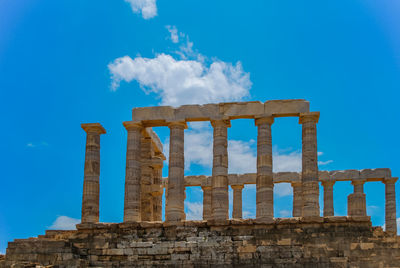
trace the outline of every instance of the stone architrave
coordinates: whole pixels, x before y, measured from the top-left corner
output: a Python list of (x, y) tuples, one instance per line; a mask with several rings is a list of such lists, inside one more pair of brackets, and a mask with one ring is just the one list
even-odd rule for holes
[(228, 153), (227, 148), (228, 144), (227, 137), (227, 128), (230, 127), (230, 121), (226, 120), (215, 120), (211, 122), (214, 130), (213, 133), (213, 157), (212, 180), (212, 218), (215, 220), (227, 220), (229, 217), (229, 207), (228, 184)]
[(354, 180), (353, 179), (352, 184), (354, 187), (354, 193), (350, 194), (348, 197), (348, 215), (351, 216), (366, 216), (366, 196), (364, 192), (363, 191), (365, 180), (358, 180)]
[(99, 202), (100, 184), (99, 180), (100, 174), (100, 135), (106, 133), (105, 129), (98, 123), (90, 123), (86, 124), (82, 124), (81, 126), (87, 134), (86, 141), (85, 161), (84, 170), (84, 180), (82, 202), (82, 214), (81, 219), (82, 223), (97, 223), (99, 220)]
[(124, 207), (124, 222), (137, 222), (141, 221), (141, 165), (142, 167), (141, 158), (141, 144), (143, 125), (140, 123), (127, 121), (129, 122), (123, 122), (123, 124), (126, 129), (128, 133), (127, 145), (126, 162), (125, 188)]
[(385, 230), (394, 234), (397, 234), (396, 213), (396, 197), (395, 184), (398, 179), (399, 178), (387, 178), (389, 179), (384, 179), (383, 182), (385, 185)]
[(274, 216), (273, 201), (273, 190), (274, 186), (273, 179), (272, 141), (271, 126), (275, 119), (271, 116), (265, 116), (255, 120), (255, 124), (258, 128), (257, 145), (257, 164), (256, 193), (256, 217), (258, 221), (263, 221), (268, 222), (272, 221)]
[(291, 185), (293, 189), (293, 211), (292, 213), (293, 217), (301, 217), (302, 215), (302, 206), (303, 208), (302, 199), (302, 184), (299, 180), (299, 182), (292, 182)]
[(333, 193), (333, 187), (335, 183), (335, 181), (324, 181), (323, 180), (322, 185), (324, 189), (324, 204), (323, 213), (324, 217), (329, 216), (334, 216), (334, 212)]
[(319, 116), (319, 112), (309, 112), (307, 113), (301, 113), (299, 119), (299, 123), (302, 124), (302, 190), (303, 196), (302, 200), (303, 204), (302, 215), (304, 217), (320, 217), (319, 198), (318, 166), (317, 137), (317, 132), (316, 125), (318, 122)]
[(231, 187), (233, 190), (233, 205), (232, 218), (237, 219), (242, 219), (242, 191), (244, 187), (244, 185), (231, 185)]
[(184, 209), (184, 188), (185, 190), (184, 181), (184, 131), (187, 127), (186, 122), (182, 121), (177, 122), (172, 122), (168, 124), (170, 131), (169, 163), (168, 189), (166, 213), (166, 220), (172, 222), (185, 220)]

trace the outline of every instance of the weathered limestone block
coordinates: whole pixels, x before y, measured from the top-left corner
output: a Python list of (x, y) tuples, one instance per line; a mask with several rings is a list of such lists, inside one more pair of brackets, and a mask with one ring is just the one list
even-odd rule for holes
[(364, 169), (360, 171), (360, 177), (361, 179), (365, 179), (369, 181), (381, 181), (382, 179), (391, 178), (391, 170), (388, 168), (379, 168), (375, 169)]
[(272, 159), (272, 141), (271, 126), (274, 121), (274, 117), (262, 117), (255, 120), (255, 123), (258, 128), (257, 147), (257, 180), (256, 185), (257, 189), (256, 196), (256, 217), (258, 221), (272, 221), (274, 215), (273, 204), (273, 190), (274, 186), (273, 182)]
[(318, 181), (319, 177), (318, 166), (317, 139), (316, 125), (319, 118), (319, 112), (312, 112), (308, 113), (301, 113), (299, 119), (299, 123), (302, 124), (302, 190), (303, 194), (302, 199), (303, 204), (302, 215), (304, 217), (314, 217), (320, 215), (319, 206), (319, 185)]
[(301, 178), (300, 173), (296, 172), (278, 172), (273, 174), (273, 182), (276, 183), (289, 183), (297, 181), (301, 181)]
[(264, 104), (258, 101), (254, 101), (250, 102), (244, 102), (224, 103), (220, 103), (219, 108), (220, 106), (220, 113), (224, 115), (225, 117), (229, 117), (230, 119), (247, 118), (252, 118), (256, 115), (259, 115), (264, 114)]
[(302, 215), (302, 210), (303, 206), (302, 199), (302, 183), (300, 182), (292, 182), (291, 185), (293, 189), (293, 211), (292, 213), (293, 217), (301, 217)]
[(154, 169), (151, 161), (154, 155), (154, 152), (152, 144), (151, 138), (142, 137), (141, 142), (141, 158), (142, 162), (141, 171), (141, 218), (142, 221), (153, 221), (153, 198), (151, 188), (150, 186), (153, 185), (153, 181)]
[(184, 192), (184, 131), (187, 127), (186, 122), (169, 122), (170, 134), (169, 168), (168, 185), (168, 200), (166, 206), (166, 220), (172, 222), (177, 222), (185, 219), (184, 206), (185, 193)]
[(264, 103), (264, 114), (269, 114), (275, 116), (273, 117), (295, 116), (299, 116), (299, 114), (309, 112), (309, 102), (305, 100), (299, 99), (295, 99), (293, 100), (271, 100)]
[(83, 223), (92, 222), (99, 222), (99, 204), (100, 184), (99, 180), (100, 174), (100, 135), (106, 133), (105, 129), (98, 123), (89, 123), (87, 124), (82, 124), (81, 126), (87, 134), (86, 143), (84, 174), (83, 196), (82, 199), (82, 219), (81, 217)]
[(214, 129), (213, 136), (213, 157), (212, 180), (212, 196), (211, 200), (212, 204), (212, 218), (215, 220), (226, 220), (229, 218), (228, 211), (229, 207), (228, 188), (228, 155), (227, 148), (228, 144), (227, 137), (227, 128), (230, 127), (230, 122), (225, 120), (216, 120), (211, 122)]
[(136, 221), (137, 222), (141, 220), (141, 214), (140, 210), (141, 204), (141, 165), (142, 167), (141, 158), (141, 144), (143, 125), (133, 122), (124, 122), (123, 125), (127, 129), (128, 133), (126, 160), (125, 190), (124, 209), (124, 222)]
[(208, 220), (212, 218), (212, 211), (211, 206), (212, 206), (211, 202), (212, 196), (212, 187), (210, 186), (201, 186), (203, 191), (203, 220)]
[(336, 181), (343, 181), (356, 180), (360, 179), (360, 171), (358, 170), (336, 170), (334, 171), (330, 171), (329, 173), (331, 178), (329, 179)]

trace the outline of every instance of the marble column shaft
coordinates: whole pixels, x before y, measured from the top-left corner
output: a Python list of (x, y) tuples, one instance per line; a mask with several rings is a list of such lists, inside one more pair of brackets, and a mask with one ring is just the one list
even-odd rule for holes
[(385, 226), (386, 226), (385, 230), (392, 233), (397, 234), (396, 213), (396, 199), (395, 184), (398, 179), (399, 178), (389, 178), (391, 179), (386, 179), (382, 182), (385, 184)]
[(244, 187), (244, 185), (231, 185), (231, 187), (233, 190), (233, 205), (232, 218), (237, 219), (242, 219), (242, 191)]
[(302, 215), (302, 206), (303, 208), (302, 199), (302, 183), (300, 182), (292, 182), (291, 185), (293, 189), (293, 211), (292, 213), (293, 217), (301, 217)]
[(320, 216), (319, 199), (318, 165), (317, 138), (317, 131), (316, 127), (319, 117), (319, 112), (300, 113), (299, 123), (302, 124), (302, 181), (303, 203), (302, 216), (305, 217)]
[(141, 143), (143, 126), (139, 123), (131, 122), (123, 122), (124, 126), (127, 130), (128, 134), (127, 146), (126, 161), (125, 190), (124, 205), (124, 222), (131, 222), (129, 221), (139, 222), (141, 219), (141, 168), (142, 165), (141, 160)]
[(272, 141), (271, 126), (274, 122), (274, 118), (270, 116), (256, 119), (255, 123), (258, 128), (257, 147), (257, 167), (256, 190), (256, 216), (257, 220), (266, 221), (272, 221), (274, 216), (273, 203), (273, 190), (274, 186), (273, 181), (273, 170), (272, 147)]
[[(162, 221), (162, 191), (154, 193), (153, 194), (153, 221)], [(154, 157), (162, 164), (155, 165), (153, 164), (153, 180), (154, 185), (159, 186), (161, 190), (162, 180), (162, 175), (163, 159), (160, 157)]]
[(214, 130), (213, 133), (213, 157), (212, 180), (212, 218), (215, 220), (225, 220), (229, 219), (229, 207), (228, 184), (228, 155), (227, 148), (228, 144), (227, 137), (227, 128), (230, 127), (230, 121), (226, 120), (216, 120), (211, 122)]
[(166, 221), (181, 221), (185, 219), (184, 210), (184, 164), (184, 129), (188, 127), (185, 122), (173, 122), (168, 125), (170, 129), (169, 165), (168, 188), (166, 214)]
[(212, 214), (211, 211), (212, 187), (210, 186), (202, 186), (203, 194), (203, 220), (207, 220), (211, 219)]
[(87, 134), (86, 141), (85, 161), (84, 170), (84, 180), (82, 202), (82, 214), (81, 219), (82, 223), (95, 223), (99, 221), (99, 203), (100, 185), (99, 181), (100, 173), (100, 135), (106, 133), (103, 127), (98, 123), (91, 123), (87, 124), (82, 124), (81, 126)]
[(152, 149), (152, 142), (150, 137), (142, 137), (141, 142), (141, 158), (142, 162), (141, 173), (141, 221), (153, 221), (153, 198), (151, 190), (151, 186), (153, 183), (153, 179), (154, 171), (151, 163), (152, 157), (154, 153)]
[(351, 216), (366, 216), (366, 196), (364, 192), (363, 193), (363, 188), (365, 181), (366, 180), (354, 180), (353, 179), (352, 184), (354, 187), (354, 193), (350, 194), (348, 197), (348, 215)]
[(327, 216), (334, 216), (334, 212), (333, 191), (333, 187), (335, 183), (335, 181), (324, 181), (323, 180), (322, 185), (324, 189), (324, 204), (323, 213), (324, 217)]

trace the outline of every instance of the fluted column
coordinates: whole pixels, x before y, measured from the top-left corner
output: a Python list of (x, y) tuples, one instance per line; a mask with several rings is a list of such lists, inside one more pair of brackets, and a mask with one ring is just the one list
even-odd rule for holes
[(260, 221), (272, 221), (274, 216), (273, 203), (273, 190), (274, 186), (273, 181), (273, 172), (272, 168), (273, 164), (272, 155), (272, 143), (271, 126), (275, 119), (271, 116), (255, 119), (255, 123), (258, 128), (257, 147), (257, 159), (256, 198), (256, 218)]
[(154, 172), (151, 161), (153, 153), (152, 142), (150, 137), (142, 137), (141, 142), (141, 158), (142, 162), (141, 173), (141, 221), (153, 221), (153, 199), (151, 187), (153, 183), (153, 176)]
[(323, 215), (326, 216), (334, 216), (333, 194), (333, 187), (335, 183), (335, 181), (324, 181), (323, 180), (322, 185), (324, 188), (324, 202)]
[(292, 182), (291, 185), (293, 189), (293, 217), (301, 217), (302, 215), (302, 206), (303, 208), (302, 201), (302, 183), (300, 182)]
[(141, 220), (141, 213), (140, 209), (141, 203), (141, 144), (142, 133), (143, 127), (141, 123), (133, 122), (123, 122), (123, 124), (128, 133), (126, 160), (125, 190), (124, 207), (124, 222), (128, 222), (133, 221), (137, 222)]
[(350, 194), (348, 197), (348, 215), (351, 216), (366, 216), (366, 196), (363, 191), (363, 187), (365, 182), (365, 180), (354, 180), (353, 179), (352, 184), (354, 187), (354, 193)]
[(214, 220), (227, 220), (229, 217), (229, 207), (228, 184), (228, 156), (227, 147), (228, 143), (227, 138), (227, 128), (230, 127), (230, 121), (226, 120), (216, 120), (211, 122), (214, 129), (213, 134), (213, 157), (212, 180), (212, 216)]
[(166, 220), (174, 222), (175, 221), (180, 221), (185, 219), (184, 210), (184, 141), (184, 131), (187, 127), (186, 122), (169, 122), (170, 134), (169, 161), (168, 191), (167, 199), (168, 198), (166, 210)]
[(99, 195), (100, 187), (99, 183), (100, 171), (100, 135), (106, 133), (105, 129), (98, 123), (90, 123), (86, 124), (82, 124), (81, 126), (87, 134), (86, 141), (85, 161), (84, 170), (84, 180), (82, 202), (82, 214), (81, 219), (82, 223), (95, 223), (99, 221)]
[(202, 186), (203, 194), (203, 220), (207, 220), (211, 219), (211, 203), (212, 187), (210, 186)]
[(395, 184), (398, 179), (399, 178), (388, 178), (390, 179), (386, 179), (382, 182), (385, 184), (385, 226), (386, 226), (385, 230), (392, 233), (397, 234), (396, 213), (396, 199)]
[(162, 183), (162, 173), (163, 161), (162, 157), (157, 156), (153, 158), (153, 185), (155, 186), (155, 190), (152, 191), (153, 201), (153, 221), (162, 221), (162, 196), (163, 192)]
[(244, 187), (244, 185), (231, 185), (231, 187), (233, 190), (233, 205), (232, 218), (237, 219), (242, 219), (242, 191)]
[(305, 217), (320, 216), (319, 199), (318, 167), (317, 138), (316, 124), (317, 124), (319, 117), (319, 112), (300, 113), (299, 122), (302, 126), (302, 179), (303, 203), (302, 216)]

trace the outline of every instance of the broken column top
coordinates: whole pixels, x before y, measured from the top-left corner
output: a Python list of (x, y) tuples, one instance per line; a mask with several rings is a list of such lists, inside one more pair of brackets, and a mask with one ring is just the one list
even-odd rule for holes
[(86, 124), (81, 124), (82, 129), (86, 132), (94, 132), (100, 134), (105, 134), (106, 132), (106, 131), (100, 123), (84, 123)]
[(294, 116), (298, 116), (302, 113), (309, 113), (309, 102), (302, 99), (293, 99), (291, 100), (271, 100), (263, 103), (258, 101), (221, 103), (214, 104), (194, 105), (184, 105), (176, 108), (169, 106), (161, 106), (134, 108), (132, 111), (132, 121), (144, 123), (147, 127), (154, 126), (164, 126), (168, 124), (168, 122), (181, 121), (208, 121), (221, 119), (226, 120), (243, 118), (252, 119), (264, 116), (285, 117)]

